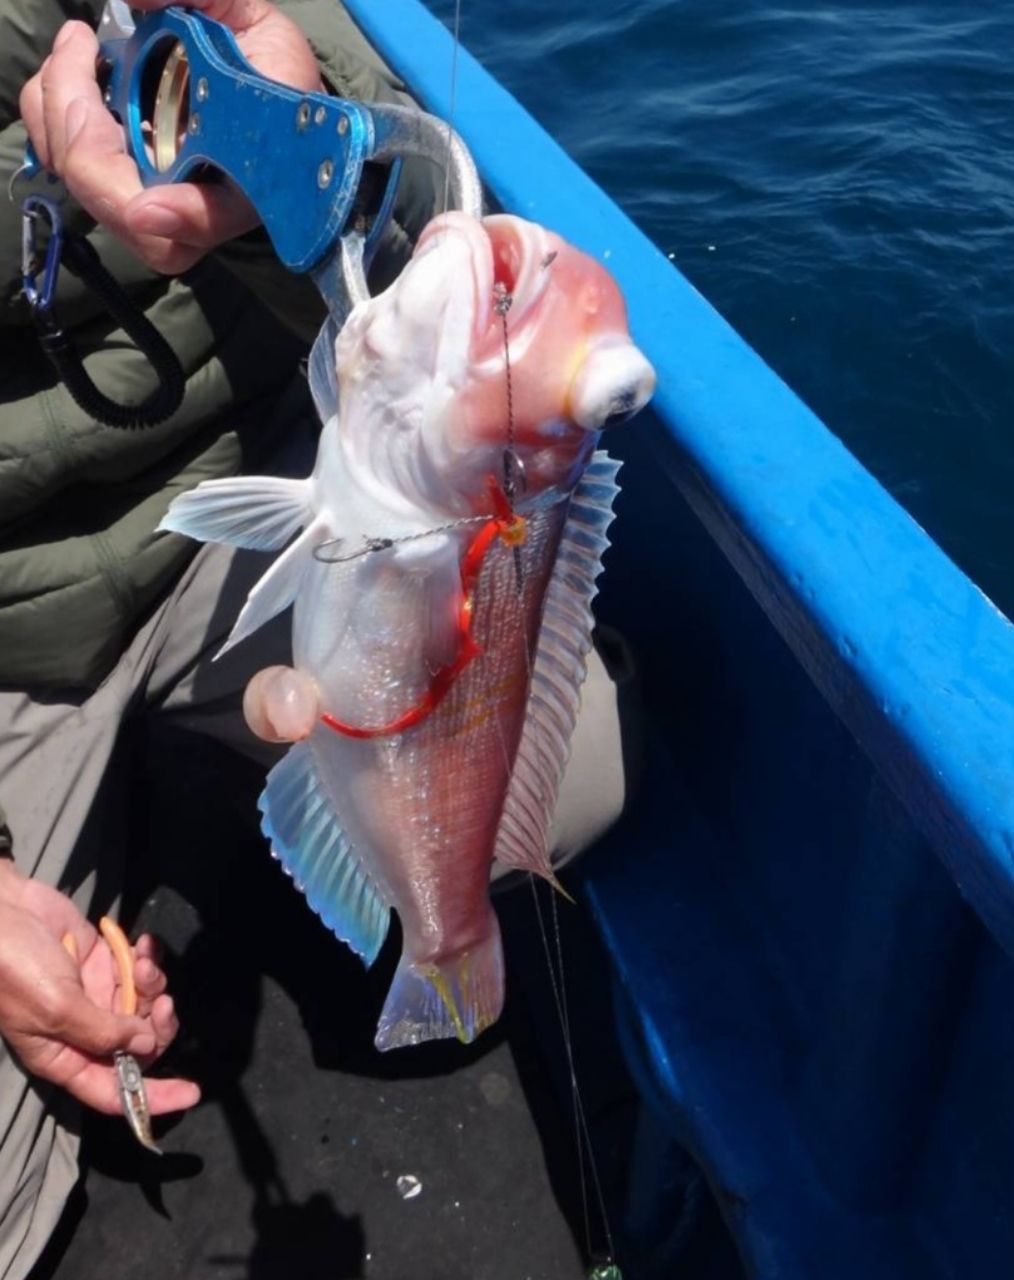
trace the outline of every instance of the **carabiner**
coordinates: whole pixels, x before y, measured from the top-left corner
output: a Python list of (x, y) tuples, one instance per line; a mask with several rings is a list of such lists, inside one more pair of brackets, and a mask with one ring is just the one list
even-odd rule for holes
[[(186, 393), (186, 378), (177, 355), (140, 308), (102, 264), (94, 248), (87, 239), (65, 230), (58, 203), (40, 195), (29, 195), (22, 204), (22, 286), (41, 347), (74, 401), (83, 411), (104, 425), (129, 428), (152, 427), (166, 420), (178, 410)], [(70, 335), (61, 326), (54, 309), (54, 296), (61, 263), (88, 288), (123, 329), (150, 363), (158, 379), (158, 386), (139, 404), (121, 404), (104, 394), (93, 382)], [(50, 234), (44, 260), (39, 261), (37, 223), (43, 215), (49, 223)]]
[[(51, 311), (63, 248), (63, 224), (59, 206), (55, 201), (39, 195), (29, 195), (22, 203), (22, 289), (35, 319), (46, 315)], [(38, 251), (37, 223), (40, 216), (45, 216), (50, 226), (50, 235), (44, 260), (40, 263)], [(41, 288), (37, 283), (40, 272), (42, 277)]]

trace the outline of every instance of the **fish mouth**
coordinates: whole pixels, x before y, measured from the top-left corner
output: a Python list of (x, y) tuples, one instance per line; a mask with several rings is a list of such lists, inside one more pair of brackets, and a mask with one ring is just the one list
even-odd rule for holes
[(424, 230), (418, 241), (416, 253), (423, 251), (435, 238), (449, 234), (462, 237), (468, 245), (473, 277), (473, 360), (480, 361), (503, 353), (505, 332), (513, 344), (520, 340), (546, 287), (549, 274), (546, 269), (555, 256), (550, 236), (543, 228), (510, 215), (491, 215), (480, 221), (460, 212), (453, 211), (438, 216)]

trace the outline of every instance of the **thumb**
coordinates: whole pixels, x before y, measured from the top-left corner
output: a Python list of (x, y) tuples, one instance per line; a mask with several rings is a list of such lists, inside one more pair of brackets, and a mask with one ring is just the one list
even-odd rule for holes
[(125, 153), (126, 148), (123, 130), (96, 94), (92, 94), (90, 90), (72, 99), (68, 105), (65, 118), (65, 141), (68, 152), (75, 145), (96, 157), (121, 155)]
[(96, 1057), (109, 1057), (118, 1049), (142, 1056), (155, 1050), (155, 1034), (141, 1018), (119, 1015), (101, 1009), (82, 995), (66, 1007), (57, 1033), (72, 1047)]
[(224, 178), (220, 181), (201, 183), (173, 183), (145, 190), (133, 199), (125, 210), (125, 223), (131, 234), (161, 236), (193, 248), (209, 250), (251, 230), (258, 225), (259, 217), (251, 204), (235, 185)]
[(123, 209), (143, 189), (137, 167), (126, 152), (122, 128), (104, 106), (96, 86), (72, 100), (68, 105), (66, 119), (66, 148), (63, 165), (63, 177), (68, 188), (83, 207), (95, 218), (118, 229), (122, 223)]
[[(240, 34), (248, 30), (272, 15), (273, 6), (265, 0), (189, 0), (188, 7), (199, 10), (208, 16), (228, 27), (235, 33)], [(162, 10), (177, 0), (131, 0), (131, 7), (148, 12)]]

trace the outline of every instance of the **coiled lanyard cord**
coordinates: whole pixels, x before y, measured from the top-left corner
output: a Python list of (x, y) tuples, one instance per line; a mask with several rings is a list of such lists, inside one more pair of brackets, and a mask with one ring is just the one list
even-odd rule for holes
[[(173, 416), (183, 401), (186, 378), (175, 352), (101, 262), (87, 238), (66, 234), (58, 204), (44, 196), (27, 196), (22, 207), (22, 287), (41, 347), (73, 399), (89, 416), (106, 425), (123, 428), (153, 427)], [(71, 337), (61, 326), (53, 306), (56, 284), (61, 264), (82, 281), (121, 326), (153, 368), (159, 384), (141, 403), (134, 405), (118, 403), (99, 389), (87, 372)], [(38, 224), (41, 217), (49, 223), (50, 235), (44, 258), (38, 256)]]

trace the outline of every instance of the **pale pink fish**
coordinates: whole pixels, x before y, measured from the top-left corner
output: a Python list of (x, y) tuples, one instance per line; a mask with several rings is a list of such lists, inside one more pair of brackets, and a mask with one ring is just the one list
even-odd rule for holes
[[(251, 593), (228, 642), (235, 644), (292, 602), (294, 665), (307, 681), (287, 738), (305, 734), (270, 773), (260, 804), (273, 851), (329, 927), (371, 964), (385, 939), (392, 906), (403, 925), (403, 953), (378, 1026), (377, 1045), (384, 1049), (454, 1034), (466, 1042), (498, 1017), (504, 997), (500, 936), (488, 892), (492, 858), (551, 877), (545, 838), (578, 709), (592, 626), (590, 606), (615, 492), (616, 464), (594, 450), (600, 428), (643, 407), (654, 387), (654, 371), (630, 341), (622, 297), (606, 270), (552, 233), (512, 216), (475, 219), (451, 212), (429, 224), (408, 267), (387, 291), (354, 309), (336, 342), (334, 363), (323, 334), (311, 359), (311, 380), (325, 421), (313, 474), (306, 481), (248, 477), (210, 482), (176, 500), (162, 527), (203, 539), (261, 548), (288, 547)], [(515, 514), (523, 518), (524, 540), (509, 546), (511, 482)], [(504, 320), (512, 375), (509, 415)], [(341, 398), (335, 413), (334, 366)], [(472, 641), (481, 653), (466, 661)]]

